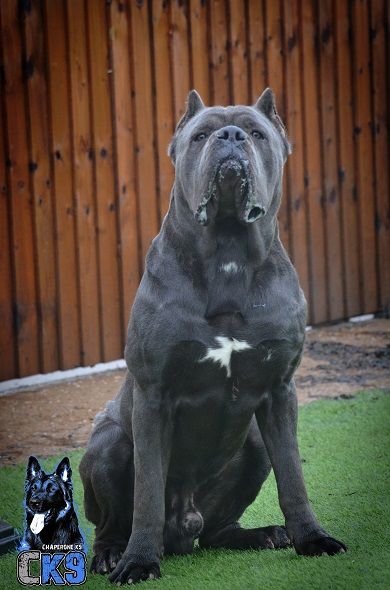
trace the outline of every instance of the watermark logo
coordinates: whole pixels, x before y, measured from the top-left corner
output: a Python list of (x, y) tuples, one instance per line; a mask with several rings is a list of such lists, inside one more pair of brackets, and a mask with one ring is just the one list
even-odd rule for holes
[[(84, 552), (76, 550), (68, 551), (57, 551), (54, 553), (48, 553), (37, 550), (29, 550), (20, 552), (17, 558), (17, 579), (23, 585), (80, 585), (84, 583), (86, 579), (86, 557)], [(38, 571), (32, 572), (33, 568)]]

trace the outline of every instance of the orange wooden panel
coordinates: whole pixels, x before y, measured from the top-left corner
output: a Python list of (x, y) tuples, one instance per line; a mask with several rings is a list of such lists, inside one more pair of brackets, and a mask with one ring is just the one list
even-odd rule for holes
[[(390, 65), (390, 51), (386, 44), (385, 31), (385, 6), (381, 0), (371, 0), (372, 73), (373, 88), (372, 88), (374, 116), (373, 121), (374, 131), (376, 198), (376, 225), (378, 249), (379, 289), (380, 298), (379, 302), (380, 308), (389, 310), (390, 306), (390, 192), (389, 157), (389, 130), (388, 126), (390, 117), (389, 101), (390, 97), (387, 92), (386, 84), (390, 83), (387, 78), (390, 72), (385, 67)], [(390, 14), (390, 6), (387, 2), (387, 8)], [(386, 56), (388, 61), (386, 65)]]
[(310, 272), (310, 322), (315, 324), (325, 322), (327, 318), (327, 284), (324, 218), (324, 202), (322, 196), (321, 149), (321, 130), (319, 106), (319, 85), (318, 58), (316, 40), (316, 23), (313, 11), (313, 3), (302, 0), (301, 5), (302, 66), (303, 86), (302, 92), (304, 123), (302, 140), (304, 152), (306, 203), (308, 220), (308, 241)]
[(138, 213), (134, 165), (134, 131), (131, 100), (133, 89), (130, 76), (129, 57), (130, 48), (129, 41), (128, 12), (120, 0), (114, 0), (109, 7), (109, 29), (111, 44), (112, 71), (114, 106), (114, 133), (116, 155), (115, 162), (115, 172), (117, 184), (117, 196), (119, 207), (120, 253), (121, 257), (122, 302), (123, 325), (127, 325), (130, 310), (139, 282), (138, 225)]
[(47, 118), (48, 106), (45, 39), (42, 33), (44, 26), (42, 5), (35, 1), (25, 13), (23, 18), (26, 53), (29, 66), (26, 73), (27, 79), (29, 118), (30, 155), (29, 168), (30, 172), (34, 213), (37, 269), (40, 351), (42, 362), (42, 373), (50, 372), (58, 369), (57, 311), (57, 293), (55, 257), (52, 182), (51, 177), (50, 160), (48, 156), (50, 152), (48, 116)]
[(136, 157), (139, 205), (139, 216), (142, 258), (145, 257), (152, 240), (158, 232), (158, 203), (156, 185), (154, 139), (154, 121), (155, 111), (153, 105), (153, 97), (151, 67), (151, 46), (149, 30), (149, 11), (147, 3), (130, 3), (131, 9), (130, 16), (132, 41), (131, 52), (134, 75), (134, 95), (136, 138), (137, 142), (136, 149)]
[(363, 307), (365, 313), (378, 310), (378, 291), (376, 267), (375, 205), (375, 196), (373, 188), (374, 169), (373, 162), (373, 142), (371, 124), (370, 67), (369, 21), (368, 2), (364, 0), (352, 3), (352, 10), (353, 18), (352, 23), (354, 58), (353, 63), (355, 112), (354, 131), (357, 153), (357, 164), (356, 168), (357, 180), (357, 195), (360, 221), (359, 236), (361, 244), (361, 255)]
[(191, 41), (192, 76), (193, 76), (192, 85), (200, 94), (205, 104), (209, 104), (211, 99), (210, 86), (209, 58), (208, 35), (209, 29), (208, 8), (207, 4), (202, 0), (191, 0), (190, 5)]
[(277, 98), (277, 105), (279, 114), (283, 118), (285, 115), (285, 94), (283, 52), (282, 23), (282, 10), (280, 0), (265, 3), (266, 31), (266, 49), (267, 71), (267, 85), (272, 88)]
[(94, 197), (93, 176), (93, 154), (91, 138), (90, 114), (90, 99), (86, 43), (87, 35), (85, 17), (85, 6), (83, 2), (77, 2), (69, 1), (67, 5), (67, 24), (69, 40), (69, 51), (68, 55), (70, 72), (70, 85), (72, 116), (72, 143), (74, 191), (76, 209), (79, 285), (80, 295), (81, 331), (82, 344), (81, 353), (81, 364), (85, 365), (97, 363), (101, 358), (101, 341), (97, 262), (96, 225), (96, 206)]
[(170, 4), (171, 10), (171, 47), (172, 61), (173, 83), (174, 111), (176, 122), (184, 114), (185, 108), (186, 98), (191, 87), (191, 78), (188, 41), (189, 36), (188, 21), (188, 0), (171, 0)]
[(0, 323), (1, 327), (0, 340), (0, 381), (13, 378), (17, 372), (16, 367), (15, 344), (13, 320), (13, 285), (11, 261), (11, 241), (9, 221), (10, 219), (10, 201), (6, 165), (4, 125), (3, 103), (0, 96), (0, 127), (1, 131), (0, 138)]
[(79, 327), (79, 305), (77, 272), (75, 226), (75, 209), (73, 200), (70, 113), (70, 93), (67, 69), (65, 14), (62, 0), (45, 0), (46, 37), (48, 80), (50, 103), (47, 115), (51, 126), (51, 152), (48, 156), (52, 163), (55, 226), (58, 297), (59, 360), (59, 368), (66, 369), (79, 365), (81, 361), (80, 354), (81, 347)]
[(248, 4), (248, 26), (249, 48), (250, 72), (250, 95), (249, 99), (251, 103), (255, 102), (267, 85), (266, 76), (265, 34), (265, 13), (264, 6), (262, 1), (254, 1), (250, 0)]
[(338, 189), (337, 151), (335, 75), (335, 52), (333, 0), (322, 0), (318, 2), (319, 13), (320, 63), (320, 81), (322, 129), (323, 177), (324, 197), (326, 205), (325, 219), (327, 238), (326, 242), (327, 248), (329, 318), (330, 319), (338, 319), (345, 316), (343, 284), (344, 280), (344, 273), (342, 251), (341, 224), (341, 214), (340, 199)]
[(110, 90), (110, 68), (108, 56), (108, 35), (105, 6), (103, 2), (98, 2), (95, 6), (87, 2), (88, 19), (89, 61), (91, 88), (92, 126), (95, 172), (95, 184), (94, 189), (97, 207), (98, 271), (101, 301), (100, 316), (101, 320), (103, 361), (107, 361), (123, 357), (124, 328), (122, 324), (117, 243), (116, 212), (117, 208), (113, 170), (112, 116)]
[(36, 373), (40, 371), (39, 345), (36, 304), (37, 300), (35, 269), (35, 252), (33, 222), (32, 199), (29, 183), (28, 164), (27, 121), (25, 106), (25, 89), (22, 78), (22, 48), (19, 24), (19, 4), (15, 1), (0, 2), (2, 49), (5, 81), (4, 88), (5, 97), (7, 144), (7, 157), (11, 203), (11, 219), (12, 251), (15, 285), (15, 293), (14, 309), (17, 346), (18, 375), (23, 376)]
[[(278, 112), (285, 123), (285, 94), (283, 52), (282, 23), (282, 16), (280, 0), (274, 1), (265, 3), (266, 31), (266, 49), (267, 71), (267, 84), (275, 93)], [(287, 171), (286, 169), (283, 181), (283, 196), (278, 216), (280, 237), (287, 250), (291, 252), (289, 240), (290, 236), (289, 229), (288, 198)]]
[(167, 212), (173, 180), (173, 167), (167, 155), (167, 150), (174, 128), (172, 85), (172, 77), (170, 65), (169, 32), (169, 11), (167, 5), (158, 0), (153, 0), (152, 9), (152, 25), (155, 88), (156, 96), (155, 100), (156, 114), (157, 144), (158, 175), (159, 191), (160, 221)]
[(227, 8), (225, 0), (213, 0), (210, 4), (210, 30), (211, 56), (211, 68), (212, 90), (211, 104), (219, 104), (225, 106), (231, 103), (229, 84), (228, 53), (227, 49), (228, 43), (228, 33)]
[(232, 103), (236, 104), (248, 104), (249, 100), (249, 72), (247, 54), (246, 17), (245, 2), (238, 2), (235, 0), (229, 0), (230, 30), (230, 37), (231, 53), (230, 51), (231, 67)]
[(359, 257), (360, 241), (358, 231), (358, 213), (356, 199), (356, 188), (354, 147), (353, 134), (353, 93), (351, 73), (351, 65), (352, 57), (351, 52), (349, 11), (347, 2), (335, 2), (335, 38), (337, 50), (337, 93), (338, 103), (337, 107), (338, 147), (338, 166), (339, 190), (342, 212), (342, 232), (344, 247), (344, 259), (346, 314), (349, 317), (363, 313), (359, 277), (360, 271)]
[(284, 0), (284, 40), (286, 67), (286, 76), (285, 83), (287, 88), (286, 111), (286, 122), (293, 148), (293, 153), (289, 161), (287, 170), (289, 187), (290, 211), (291, 252), (293, 261), (299, 276), (300, 282), (305, 294), (309, 299), (309, 277), (306, 202), (304, 187), (303, 137), (302, 126), (301, 66), (300, 60), (298, 0)]

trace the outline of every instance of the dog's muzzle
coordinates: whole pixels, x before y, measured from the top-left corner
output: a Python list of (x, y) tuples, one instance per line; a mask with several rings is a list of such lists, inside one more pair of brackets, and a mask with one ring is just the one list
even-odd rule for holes
[(218, 165), (210, 182), (207, 193), (203, 196), (202, 200), (197, 209), (195, 216), (196, 220), (202, 225), (207, 225), (215, 218), (235, 217), (240, 221), (244, 223), (252, 223), (265, 215), (266, 211), (264, 207), (259, 203), (253, 192), (252, 182), (249, 171), (249, 164), (247, 160), (232, 158), (228, 158)]

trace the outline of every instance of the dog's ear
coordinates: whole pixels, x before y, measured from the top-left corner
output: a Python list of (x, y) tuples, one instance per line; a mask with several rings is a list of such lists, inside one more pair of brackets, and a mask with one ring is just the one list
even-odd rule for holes
[(284, 140), (288, 156), (291, 152), (291, 147), (288, 141), (287, 137), (287, 133), (284, 125), (280, 117), (277, 112), (276, 105), (275, 97), (274, 93), (271, 88), (266, 88), (253, 106), (263, 114), (270, 120), (280, 133)]
[(200, 111), (206, 107), (197, 91), (193, 89), (189, 93), (187, 97), (186, 106), (186, 110), (176, 126), (174, 136), (168, 148), (168, 154), (174, 164), (176, 157), (175, 150), (175, 138), (177, 133), (186, 125), (188, 121), (192, 118)]
[(26, 479), (29, 481), (35, 478), (36, 477), (40, 477), (43, 473), (42, 469), (38, 461), (35, 456), (30, 456), (28, 461)]
[(62, 481), (66, 483), (66, 482), (70, 481), (72, 473), (69, 460), (68, 457), (64, 457), (58, 465), (56, 469), (56, 475), (58, 475), (62, 480)]

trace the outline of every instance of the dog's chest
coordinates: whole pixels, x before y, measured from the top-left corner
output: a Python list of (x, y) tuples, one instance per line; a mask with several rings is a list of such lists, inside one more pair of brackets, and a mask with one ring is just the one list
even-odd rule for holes
[(252, 398), (256, 404), (262, 392), (267, 390), (276, 372), (282, 373), (289, 364), (293, 356), (292, 347), (287, 341), (277, 340), (268, 340), (256, 343), (249, 338), (228, 336), (220, 334), (213, 337), (207, 345), (203, 342), (196, 340), (180, 341), (169, 352), (163, 375), (164, 390), (169, 392), (174, 398), (184, 398), (198, 404), (200, 399), (210, 397), (220, 401), (235, 401)]

